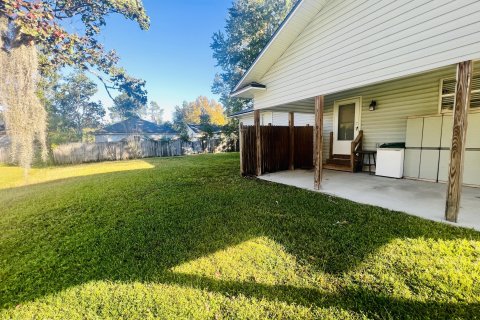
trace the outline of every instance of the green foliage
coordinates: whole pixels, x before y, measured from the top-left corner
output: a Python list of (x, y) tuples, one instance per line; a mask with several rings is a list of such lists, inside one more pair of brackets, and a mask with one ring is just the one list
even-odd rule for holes
[(142, 107), (140, 111), (140, 116), (145, 120), (150, 121), (157, 124), (163, 124), (164, 109), (162, 109), (158, 103), (154, 101), (150, 101), (150, 103)]
[(110, 110), (114, 116), (114, 117), (118, 117), (122, 119), (126, 119), (132, 117), (138, 117), (141, 111), (144, 106), (134, 99), (128, 96), (127, 94), (123, 93), (114, 98), (114, 103)]
[[(35, 1), (13, 0), (4, 0), (0, 5), (0, 17), (7, 16), (11, 22), (9, 36), (2, 49), (11, 50), (27, 44), (35, 43), (42, 54), (40, 70), (43, 75), (50, 75), (63, 66), (69, 66), (94, 72), (105, 85), (107, 89), (117, 89), (142, 103), (146, 103), (145, 81), (131, 77), (121, 68), (117, 66), (119, 58), (114, 51), (106, 52), (104, 48), (99, 42), (97, 37), (106, 22), (105, 17), (111, 14), (120, 14), (129, 19), (136, 21), (142, 29), (149, 29), (149, 19), (143, 7), (141, 0), (102, 0), (98, 1), (80, 0), (43, 0)], [(80, 20), (84, 29), (77, 32), (69, 32), (64, 26)], [(105, 77), (93, 70), (97, 70), (106, 75)]]
[(300, 189), (241, 177), (238, 173), (238, 154), (223, 154), (190, 157), (113, 162), (32, 170), (28, 186), (24, 186), (20, 168), (0, 166), (0, 202), (3, 206), (0, 220), (0, 319), (14, 319), (150, 319), (154, 318), (225, 319), (475, 319), (480, 313), (480, 233)]
[(224, 106), (228, 114), (242, 110), (251, 106), (251, 101), (243, 99), (231, 98), (230, 94), (233, 89), (261, 51), (266, 45), (293, 5), (297, 1), (287, 0), (235, 0), (233, 5), (229, 10), (229, 14), (227, 18), (225, 29), (214, 34), (212, 40), (211, 47), (218, 66), (222, 69), (222, 73), (216, 74), (212, 88), (213, 93), (222, 95), (220, 101)]
[(53, 93), (49, 105), (49, 122), (50, 128), (49, 132), (54, 132), (60, 135), (65, 132), (65, 137), (71, 137), (70, 132), (75, 132), (75, 137), (73, 141), (81, 141), (84, 130), (88, 128), (92, 129), (99, 128), (106, 113), (102, 104), (100, 101), (92, 101), (93, 96), (97, 93), (98, 89), (96, 84), (87, 77), (84, 72), (78, 71), (65, 77), (52, 88)]

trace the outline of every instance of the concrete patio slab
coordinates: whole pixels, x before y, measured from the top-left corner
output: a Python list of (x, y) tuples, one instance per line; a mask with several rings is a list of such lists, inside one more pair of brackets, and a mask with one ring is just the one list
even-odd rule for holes
[[(325, 170), (321, 189), (319, 192), (343, 198), (364, 204), (368, 204), (406, 213), (434, 221), (448, 223), (444, 218), (447, 184), (379, 177), (365, 173), (351, 173)], [(480, 188), (464, 187), (462, 192), (461, 209), (458, 223), (452, 225), (470, 228), (480, 231)], [(262, 175), (259, 179), (297, 187), (314, 191), (313, 171), (303, 170), (294, 170)]]

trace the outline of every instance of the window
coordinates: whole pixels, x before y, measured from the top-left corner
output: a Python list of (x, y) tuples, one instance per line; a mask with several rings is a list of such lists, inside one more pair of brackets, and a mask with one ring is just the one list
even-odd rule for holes
[[(441, 85), (442, 85), (441, 90), (440, 104), (441, 112), (445, 112), (452, 111), (454, 106), (455, 95), (456, 85), (456, 79), (450, 79), (443, 79)], [(480, 110), (480, 74), (474, 74), (472, 80), (472, 82), (470, 108)]]
[(354, 140), (354, 135), (356, 104), (352, 103), (353, 104), (339, 105), (338, 114), (338, 141), (349, 141)]

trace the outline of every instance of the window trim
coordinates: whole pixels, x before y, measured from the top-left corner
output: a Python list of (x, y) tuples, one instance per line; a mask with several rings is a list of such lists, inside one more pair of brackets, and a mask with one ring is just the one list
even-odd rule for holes
[[(452, 114), (454, 110), (443, 110), (442, 107), (442, 103), (443, 97), (452, 96), (456, 97), (455, 96), (456, 92), (452, 94), (448, 95), (443, 95), (442, 92), (443, 86), (443, 82), (446, 80), (455, 80), (455, 84), (456, 82), (456, 77), (445, 77), (440, 79), (439, 86), (439, 94), (438, 109), (438, 113), (441, 114)], [(471, 109), (469, 105), (469, 113), (480, 113), (480, 106), (479, 108)], [(480, 76), (480, 72), (475, 72), (472, 74), (472, 78), (476, 76)], [(471, 90), (471, 94), (474, 93), (480, 93), (480, 89), (476, 89), (478, 90)]]

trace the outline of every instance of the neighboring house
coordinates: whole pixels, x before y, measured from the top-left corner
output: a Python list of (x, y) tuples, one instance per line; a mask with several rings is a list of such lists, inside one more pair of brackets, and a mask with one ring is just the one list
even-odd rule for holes
[[(260, 113), (260, 125), (285, 126), (289, 126), (289, 114), (286, 112), (280, 112), (264, 111)], [(246, 110), (235, 113), (229, 116), (229, 118), (234, 118), (238, 119), (241, 124), (245, 126), (254, 126), (254, 109), (249, 109), (251, 110)], [(313, 126), (315, 122), (315, 118), (314, 114), (308, 113), (295, 113), (295, 126)]]
[(133, 117), (126, 120), (108, 126), (94, 133), (96, 143), (109, 142), (116, 142), (123, 141), (131, 137), (138, 137), (142, 139), (161, 140), (166, 139), (171, 140), (179, 138), (179, 133), (168, 126), (164, 125), (160, 125), (147, 121), (141, 119), (137, 117)]
[[(403, 166), (403, 177), (445, 183), (450, 179), (447, 211), (457, 210), (461, 177), (459, 168), (464, 166), (463, 183), (480, 187), (480, 53), (480, 1), (454, 0), (435, 1), (423, 0), (414, 1), (402, 0), (388, 2), (325, 0), (300, 0), (234, 89), (231, 96), (253, 99), (255, 111), (260, 113), (259, 122), (264, 125), (263, 115), (290, 112), (296, 114), (309, 113), (318, 120), (324, 131), (316, 133), (315, 147), (323, 151), (323, 156), (317, 155), (316, 160), (323, 159), (323, 168), (353, 172), (363, 143), (363, 150), (376, 151), (379, 145), (386, 143), (405, 143), (404, 161), (399, 161), (397, 170)], [(455, 99), (456, 91), (459, 98), (469, 96), (464, 89), (468, 78), (463, 71), (471, 63), (473, 67), (468, 125), (465, 156), (461, 158), (462, 144), (454, 144), (455, 148), (451, 153), (452, 140), (463, 141), (462, 99)], [(317, 168), (315, 175), (315, 188), (320, 189), (322, 168)], [(238, 115), (245, 123), (252, 124), (251, 114)], [(379, 159), (377, 169), (383, 165), (393, 165), (387, 160)], [(456, 77), (458, 69), (462, 85), (457, 84)], [(457, 120), (454, 125), (453, 109)]]
[[(203, 125), (195, 124), (187, 124), (187, 133), (189, 137), (190, 141), (198, 141), (203, 139), (207, 134)], [(223, 136), (223, 131), (222, 127), (214, 125), (210, 125), (213, 134), (212, 138), (215, 139), (219, 139)]]

